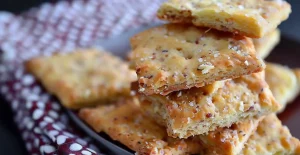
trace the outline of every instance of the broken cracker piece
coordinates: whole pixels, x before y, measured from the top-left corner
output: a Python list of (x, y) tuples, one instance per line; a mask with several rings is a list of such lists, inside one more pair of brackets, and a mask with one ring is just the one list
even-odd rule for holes
[(281, 30), (277, 29), (276, 30), (272, 32), (267, 34), (263, 37), (258, 39), (253, 39), (253, 42), (258, 56), (259, 56), (263, 59), (265, 59), (271, 52), (278, 43), (279, 43), (280, 39), (280, 31)]
[(288, 67), (273, 63), (266, 63), (265, 75), (266, 81), (269, 85), (270, 89), (273, 94), (275, 98), (282, 106), (281, 112), (282, 111), (283, 111), (287, 104), (293, 100), (298, 96), (300, 90), (296, 75), (295, 74), (292, 69), (288, 68)]
[(197, 26), (206, 27), (217, 29), (222, 31), (226, 31), (243, 35), (253, 38), (260, 38), (269, 33), (275, 30), (282, 21), (286, 20), (291, 12), (291, 8), (290, 4), (283, 0), (200, 0), (169, 0), (161, 5), (156, 15), (161, 19), (169, 21), (175, 23), (192, 23)]
[(218, 128), (214, 131), (210, 131), (207, 135), (199, 135), (200, 140), (203, 142), (204, 151), (205, 153), (203, 154), (216, 155), (237, 155), (240, 153), (250, 136), (255, 132), (257, 127), (259, 123), (263, 118), (264, 117), (259, 117), (261, 118), (256, 118), (249, 120), (244, 121), (233, 125), (229, 127)]
[(110, 136), (114, 140), (116, 140), (122, 143), (126, 146), (135, 151), (140, 155), (173, 155), (194, 154), (198, 154), (202, 151), (202, 147), (200, 143), (197, 139), (187, 139), (185, 140), (175, 139), (167, 136), (166, 129), (156, 124), (153, 120), (142, 114), (137, 100), (134, 98), (132, 99), (128, 99), (112, 105), (103, 105), (96, 108), (87, 108), (80, 110), (79, 115), (82, 119), (86, 122), (97, 132), (104, 132)]
[(128, 64), (124, 62), (120, 59), (108, 53), (94, 49), (84, 49), (71, 52), (73, 53), (58, 54), (48, 57), (41, 57), (33, 58), (25, 63), (27, 70), (36, 76), (50, 93), (56, 95), (63, 105), (69, 108), (76, 109), (97, 104), (100, 104), (115, 100), (130, 95), (130, 83), (136, 80), (136, 75), (133, 71), (129, 69)]
[(213, 84), (213, 86), (210, 85), (198, 88), (190, 88), (192, 89), (173, 92), (167, 96), (157, 95), (146, 95), (140, 94), (139, 96), (141, 100), (141, 107), (146, 114), (152, 117), (160, 124), (167, 127), (168, 135), (177, 138), (186, 138), (197, 135), (206, 134), (219, 128), (224, 127), (228, 127), (235, 123), (246, 121), (278, 111), (282, 106), (276, 102), (267, 84), (264, 79), (264, 75), (262, 71), (261, 73), (256, 73), (231, 80), (222, 81), (218, 81)]
[(279, 120), (275, 114), (270, 114), (270, 115), (266, 117), (260, 122), (256, 131), (249, 139), (245, 145), (245, 146), (240, 154), (247, 155), (265, 155), (270, 154), (275, 155), (299, 155), (300, 153), (300, 142), (297, 138), (293, 137), (286, 126), (282, 125), (280, 120)]

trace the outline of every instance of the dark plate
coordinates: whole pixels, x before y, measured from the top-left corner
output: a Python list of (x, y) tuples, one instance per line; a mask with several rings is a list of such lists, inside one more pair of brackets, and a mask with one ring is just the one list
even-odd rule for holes
[[(286, 65), (292, 68), (300, 67), (300, 52), (300, 43), (282, 36), (279, 46), (277, 46), (266, 60), (269, 62), (274, 62)], [(108, 149), (117, 154), (128, 155), (132, 155), (135, 153), (118, 142), (113, 140), (103, 133), (98, 134), (86, 124), (78, 117), (76, 112), (68, 110), (67, 111), (71, 118), (78, 126), (80, 128), (90, 136), (94, 138), (99, 144), (99, 145), (107, 147)], [(139, 29), (133, 30), (126, 33), (120, 36), (116, 37), (106, 40), (102, 40), (97, 43), (102, 46), (109, 51), (119, 56), (124, 57), (130, 49), (129, 44), (129, 39), (132, 35), (149, 27), (149, 26)], [(279, 117), (285, 126), (286, 124), (294, 137), (300, 138), (300, 126), (299, 122), (300, 116), (300, 95), (294, 102), (288, 105), (286, 109), (283, 113), (279, 114)], [(116, 42), (120, 43), (119, 46), (114, 45)]]

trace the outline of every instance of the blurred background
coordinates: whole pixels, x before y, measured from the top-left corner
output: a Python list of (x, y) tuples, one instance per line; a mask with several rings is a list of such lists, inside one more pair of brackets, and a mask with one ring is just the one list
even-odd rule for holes
[[(24, 144), (21, 139), (20, 135), (17, 130), (12, 118), (12, 114), (10, 108), (5, 102), (0, 100), (3, 103), (0, 103), (0, 154), (8, 154), (15, 155), (13, 154), (20, 155), (27, 154), (25, 150)], [(289, 39), (300, 43), (300, 0), (286, 0), (292, 4), (292, 9), (293, 11), (289, 19), (281, 24), (280, 28), (282, 32), (282, 36)], [(32, 7), (37, 6), (44, 2), (55, 2), (58, 0), (0, 0), (0, 11), (11, 12), (17, 14), (27, 10)], [(293, 51), (296, 52), (300, 52), (300, 51)]]

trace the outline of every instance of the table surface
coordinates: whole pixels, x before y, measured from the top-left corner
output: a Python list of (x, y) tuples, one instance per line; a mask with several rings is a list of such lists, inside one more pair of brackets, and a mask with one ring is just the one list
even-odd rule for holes
[[(0, 99), (0, 150), (1, 154), (23, 155), (27, 154), (25, 148), (25, 147), (20, 135), (13, 122), (12, 113), (7, 103)], [(287, 47), (294, 50), (286, 52), (298, 52), (298, 48), (300, 51), (300, 16), (299, 18), (300, 12), (300, 0), (287, 0), (292, 4), (293, 8), (293, 12), (288, 20), (281, 24), (280, 28), (284, 37), (282, 40), (282, 44), (275, 49), (283, 49)], [(300, 118), (300, 112), (296, 110), (300, 108), (300, 97), (298, 97), (297, 102), (299, 104), (292, 104), (287, 107), (287, 111), (279, 116), (283, 121), (283, 123), (291, 128), (291, 133), (300, 139), (300, 126), (295, 123), (295, 119)], [(286, 58), (284, 58), (284, 55), (281, 55), (277, 57), (272, 57), (271, 61), (279, 62), (285, 64), (287, 63), (283, 60), (289, 60)], [(300, 67), (300, 63), (296, 64), (292, 64), (292, 67), (296, 66)], [(288, 119), (292, 117), (294, 119)]]

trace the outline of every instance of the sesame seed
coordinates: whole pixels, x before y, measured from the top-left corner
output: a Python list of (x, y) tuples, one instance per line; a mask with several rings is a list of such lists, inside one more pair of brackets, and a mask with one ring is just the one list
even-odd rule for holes
[(217, 1), (216, 5), (221, 8), (223, 6), (222, 3), (218, 2)]
[(238, 47), (237, 46), (233, 46), (231, 49), (235, 51), (239, 50), (238, 49)]
[(180, 97), (182, 94), (181, 90), (177, 95), (177, 97)]
[(207, 62), (198, 66), (198, 70), (201, 70), (202, 72), (202, 74), (207, 74), (211, 69), (216, 68), (209, 62)]
[(86, 91), (85, 89), (85, 93), (84, 96), (87, 97), (91, 95), (91, 91), (87, 89)]
[(195, 105), (194, 102), (190, 102), (189, 105), (192, 107)]
[(247, 60), (244, 62), (247, 67), (249, 64)]
[(178, 108), (178, 104), (177, 104), (173, 102), (173, 108)]
[(212, 104), (212, 97), (210, 96), (211, 97), (207, 97), (206, 100), (207, 103), (210, 107)]
[(205, 33), (209, 32), (211, 29), (210, 27), (209, 29), (204, 32)]
[(221, 138), (221, 142), (224, 143), (226, 139), (225, 138)]
[(244, 102), (242, 101), (240, 101), (239, 108), (240, 111), (243, 111), (244, 109)]
[(215, 58), (219, 56), (219, 53), (215, 53), (214, 56)]
[(282, 5), (283, 4), (283, 0), (273, 0), (280, 5)]
[(230, 43), (228, 46), (228, 49), (231, 49), (232, 47), (232, 45)]
[(238, 133), (237, 130), (234, 130), (233, 133), (234, 136), (236, 137)]
[(145, 88), (140, 88), (139, 91), (141, 92), (145, 91)]
[(226, 106), (225, 108), (224, 106), (223, 112), (228, 112), (228, 106)]
[(131, 92), (130, 90), (130, 95), (132, 96), (136, 95), (136, 92), (132, 90)]
[(188, 118), (188, 122), (186, 123), (190, 123), (191, 120), (189, 116)]

